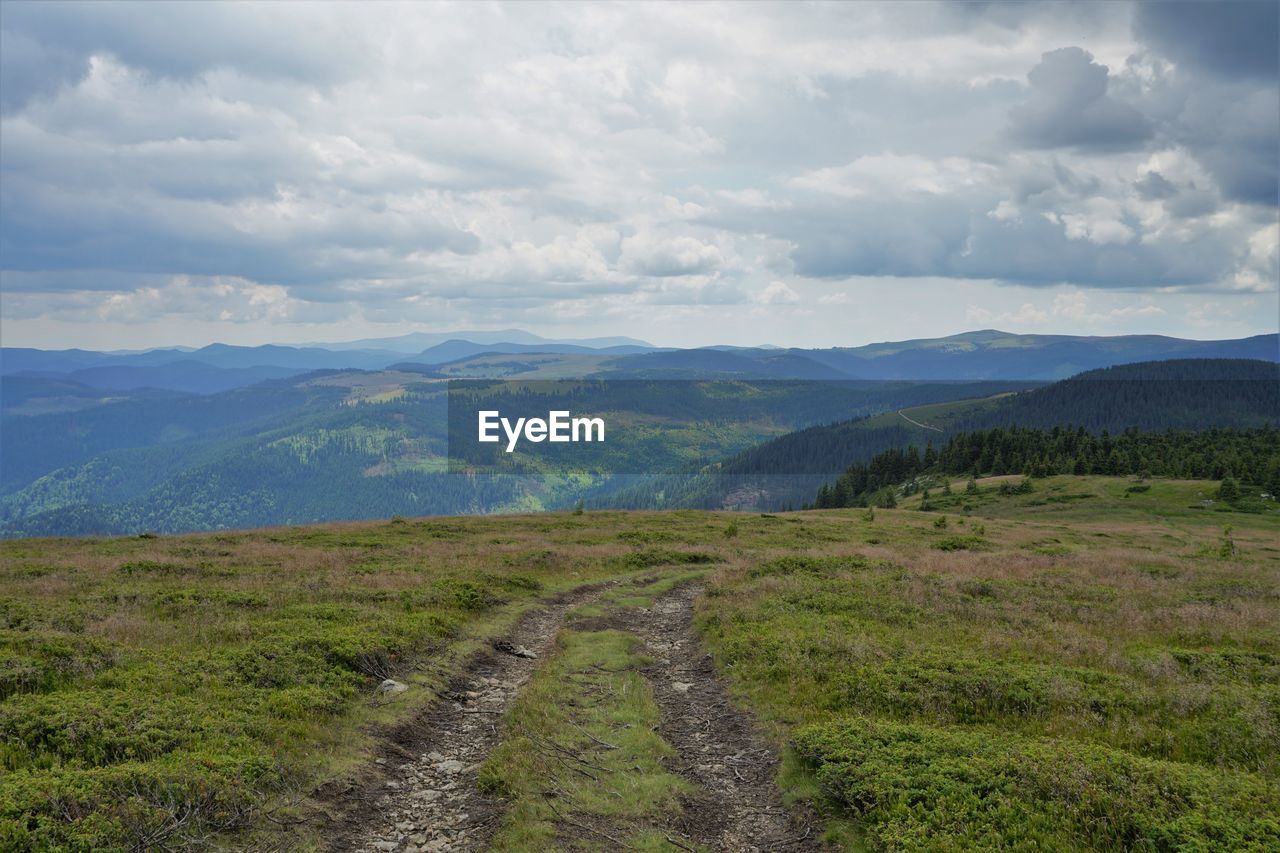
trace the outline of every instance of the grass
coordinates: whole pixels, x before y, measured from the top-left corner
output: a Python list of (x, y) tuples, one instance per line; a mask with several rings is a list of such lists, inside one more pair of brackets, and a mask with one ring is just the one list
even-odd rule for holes
[[(547, 530), (539, 520), (407, 520), (384, 523), (284, 529), (249, 533), (95, 540), (20, 540), (0, 547), (0, 849), (124, 849), (140, 845), (181, 846), (270, 824), (263, 815), (282, 818), (319, 783), (364, 765), (378, 724), (390, 724), (428, 701), (466, 653), (541, 597), (616, 572), (631, 548), (616, 543), (547, 550)], [(412, 689), (393, 703), (377, 700), (373, 688), (387, 676), (408, 682)], [(586, 521), (556, 531), (560, 536), (591, 529)]]
[(588, 629), (625, 610), (648, 607), (660, 596), (679, 585), (700, 579), (706, 571), (688, 571), (682, 566), (704, 562), (702, 553), (668, 553), (667, 568), (612, 586), (591, 603), (576, 607), (566, 616), (569, 627), (558, 634), (554, 654), (536, 673), (504, 720), (508, 736), (481, 767), (481, 785), (507, 801), (508, 812), (490, 847), (497, 850), (593, 849), (622, 846), (638, 850), (680, 850), (669, 838), (679, 831), (665, 828), (683, 810), (678, 795), (689, 792), (689, 784), (666, 770), (660, 762), (675, 752), (657, 732), (661, 716), (641, 669), (652, 661), (640, 653), (640, 640), (634, 634), (614, 629)]
[[(680, 785), (656, 763), (663, 752), (633, 641), (598, 622), (615, 608), (643, 606), (671, 584), (702, 573), (710, 582), (696, 624), (724, 673), (779, 745), (791, 744), (780, 781), (788, 797), (816, 803), (842, 847), (883, 849), (982, 847), (1275, 848), (1280, 759), (1280, 522), (1275, 512), (1223, 512), (1209, 501), (1217, 484), (1162, 481), (1064, 477), (1038, 480), (1029, 494), (1001, 495), (995, 482), (929, 497), (935, 510), (853, 510), (757, 515), (685, 511), (412, 520), (150, 538), (21, 540), (0, 543), (0, 848), (82, 850), (210, 844), (254, 848), (283, 843), (270, 817), (288, 823), (320, 783), (363, 773), (379, 732), (423, 708), (470, 652), (547, 595), (609, 577), (629, 577), (593, 608), (576, 614), (512, 714), (513, 736), (491, 758), (487, 778), (516, 804), (501, 837), (509, 849), (538, 846), (551, 830), (538, 788), (554, 783), (570, 794), (555, 807), (642, 849), (664, 847), (666, 839), (636, 829), (671, 809)], [(612, 783), (596, 785), (533, 747), (560, 744), (609, 772), (580, 767)], [(387, 676), (412, 686), (394, 701), (378, 700), (373, 688)], [(287, 829), (291, 846), (323, 846), (306, 824)]]
[(681, 809), (677, 797), (689, 784), (665, 770), (660, 761), (674, 752), (656, 731), (660, 714), (640, 669), (649, 661), (637, 653), (638, 637), (622, 631), (565, 631), (558, 635), (555, 654), (524, 690), (506, 719), (508, 737), (481, 767), (480, 784), (509, 802), (508, 813), (490, 848), (498, 850), (593, 849), (624, 844), (647, 850), (654, 842), (652, 824)]
[[(782, 781), (793, 795), (813, 800), (833, 818), (841, 847), (891, 850), (1011, 847), (1022, 849), (1275, 849), (1280, 835), (1280, 535), (1276, 518), (1235, 513), (1237, 556), (1220, 556), (1221, 514), (1192, 508), (1208, 484), (1160, 482), (1137, 494), (1117, 478), (1054, 478), (1025, 495), (1003, 495), (986, 483), (969, 516), (897, 511), (823, 513), (846, 524), (850, 543), (754, 557), (718, 572), (699, 613), (699, 627), (726, 674), (782, 741), (795, 745)], [(1086, 495), (1070, 501), (1031, 503), (1058, 493)]]

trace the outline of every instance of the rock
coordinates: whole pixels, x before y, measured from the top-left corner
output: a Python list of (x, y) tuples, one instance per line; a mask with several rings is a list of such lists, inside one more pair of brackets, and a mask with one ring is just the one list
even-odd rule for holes
[(378, 841), (373, 844), (374, 848), (380, 851), (395, 851), (399, 845), (394, 841)]
[(522, 658), (535, 659), (538, 655), (523, 645), (516, 645), (506, 640), (497, 640), (492, 643), (493, 648), (501, 652)]
[(466, 766), (462, 761), (456, 760), (445, 760), (434, 765), (435, 769), (442, 773), (453, 775), (462, 772)]
[(378, 685), (376, 692), (381, 695), (385, 695), (389, 696), (398, 694), (408, 690), (408, 686), (393, 679), (386, 679)]
[(445, 760), (445, 756), (437, 752), (433, 751), (425, 754), (424, 759), (433, 763), (439, 762)]
[(680, 693), (685, 693), (689, 691), (693, 685), (692, 683), (682, 682), (676, 681), (671, 684), (672, 689)]

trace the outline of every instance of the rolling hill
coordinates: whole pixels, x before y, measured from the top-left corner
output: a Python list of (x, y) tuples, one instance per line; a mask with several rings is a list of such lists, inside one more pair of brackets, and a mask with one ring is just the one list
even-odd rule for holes
[(856, 462), (865, 462), (881, 451), (909, 445), (939, 445), (958, 432), (1012, 425), (1048, 428), (1071, 425), (1095, 432), (1119, 432), (1129, 428), (1201, 430), (1216, 427), (1249, 428), (1280, 425), (1280, 366), (1264, 361), (1188, 359), (1127, 365), (1087, 372), (1073, 378), (1015, 394), (1006, 393), (898, 409), (873, 416), (811, 427), (765, 442), (705, 470), (681, 477), (663, 477), (596, 499), (601, 506), (779, 509), (807, 504), (819, 487)]
[[(939, 440), (955, 431), (1009, 423), (1050, 426), (1069, 422), (1095, 430), (1138, 426), (1156, 429), (1269, 423), (1276, 410), (1274, 351), (1263, 361), (1204, 359), (1202, 353), (1274, 350), (1276, 336), (1221, 342), (1197, 342), (1158, 337), (1082, 338), (1013, 335), (987, 331), (938, 339), (825, 350), (717, 347), (667, 351), (613, 340), (576, 343), (437, 341), (413, 357), (391, 350), (221, 346), (126, 353), (5, 349), (0, 389), (0, 533), (8, 535), (198, 529), (394, 515), (530, 510), (564, 505), (580, 497), (607, 506), (777, 507), (804, 503), (820, 484), (850, 464), (891, 447)], [(524, 453), (513, 455), (513, 470), (464, 482), (450, 479), (443, 379), (482, 379), (521, 382), (584, 380), (608, 383), (667, 383), (630, 403), (598, 390), (580, 401), (632, 427), (589, 458), (585, 471)], [(1037, 390), (1043, 379), (973, 380), (954, 377), (1054, 373), (1080, 361), (1102, 361), (1110, 367)], [(1141, 353), (1196, 353), (1152, 367), (1123, 366)], [(653, 402), (664, 396), (684, 407), (674, 416), (651, 423)], [(946, 380), (851, 379), (913, 372), (946, 374)]]
[[(621, 380), (511, 385), (516, 396), (503, 405), (557, 408), (572, 400), (573, 410), (602, 415), (619, 428), (589, 455), (558, 459), (518, 452), (499, 469), (451, 474), (446, 417), (452, 403), (445, 383), (411, 371), (324, 371), (215, 394), (133, 398), (75, 411), (4, 417), (3, 478), (0, 482), (0, 531), (9, 536), (206, 529), (387, 516), (529, 510), (566, 505), (586, 493), (617, 488), (616, 472), (674, 471), (728, 457), (763, 440), (809, 425), (911, 405), (1022, 387), (1015, 384), (911, 383)], [(482, 384), (478, 394), (494, 394), (494, 384)], [(463, 427), (474, 435), (474, 420)]]

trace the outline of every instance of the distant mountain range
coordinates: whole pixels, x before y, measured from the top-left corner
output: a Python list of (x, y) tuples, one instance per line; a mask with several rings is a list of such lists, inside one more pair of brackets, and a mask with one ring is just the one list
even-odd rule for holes
[(635, 347), (648, 350), (652, 345), (637, 339), (626, 337), (601, 337), (581, 339), (545, 338), (519, 329), (510, 329), (498, 331), (463, 331), (440, 333), (412, 333), (394, 337), (367, 339), (337, 343), (314, 343), (306, 346), (339, 351), (364, 349), (393, 351), (400, 353), (418, 353), (450, 341), (464, 341), (476, 344), (493, 345), (570, 345), (588, 348)]
[(398, 337), (299, 347), (274, 345), (248, 347), (216, 344), (196, 349), (165, 348), (136, 352), (52, 351), (27, 348), (0, 348), (0, 374), (73, 381), (100, 390), (162, 389), (207, 394), (322, 369), (427, 369), (452, 377), (539, 378), (543, 377), (934, 380), (1056, 380), (1090, 369), (1134, 362), (1180, 358), (1238, 358), (1280, 361), (1280, 335), (1265, 335), (1227, 341), (1195, 341), (1159, 336), (1086, 337), (1012, 334), (988, 329), (941, 338), (822, 349), (717, 346), (691, 349), (659, 348), (629, 337), (553, 341), (514, 329), (497, 332), (417, 333)]
[[(1011, 423), (1042, 426), (1074, 424), (1095, 430), (1252, 426), (1280, 421), (1280, 369), (1274, 360), (1179, 359), (1105, 368), (1063, 382), (950, 378), (921, 381), (856, 379), (810, 356), (831, 353), (868, 362), (929, 349), (915, 345), (892, 352), (700, 349), (614, 354), (604, 351), (484, 353), (434, 365), (414, 361), (394, 370), (245, 366), (246, 350), (298, 357), (311, 349), (210, 347), (158, 364), (94, 362), (92, 353), (53, 354), (74, 367), (65, 375), (31, 372), (0, 376), (0, 535), (68, 535), (211, 529), (388, 516), (520, 511), (567, 506), (580, 497), (597, 506), (779, 508), (808, 501), (823, 482), (850, 464), (892, 446), (938, 440), (961, 429)], [(449, 413), (455, 409), (443, 377), (514, 376), (512, 405), (608, 415), (611, 439), (569, 466), (522, 450), (498, 471), (464, 456), (465, 474), (451, 473)], [(206, 382), (199, 392), (122, 387), (140, 378)], [(491, 406), (498, 382), (480, 381), (473, 402)], [(954, 355), (982, 357), (1004, 338), (989, 338)], [(597, 379), (548, 386), (529, 379), (579, 378), (587, 372)], [(1201, 350), (1258, 346), (1247, 341), (1203, 345)], [(230, 378), (255, 384), (219, 390), (214, 385)], [(1168, 339), (1137, 339), (1142, 345), (1168, 347)], [(199, 362), (200, 353), (222, 360), (223, 367)], [(40, 351), (17, 351), (31, 365)], [(1139, 344), (1118, 348), (1123, 358)], [(1024, 343), (1011, 352), (1038, 351)]]

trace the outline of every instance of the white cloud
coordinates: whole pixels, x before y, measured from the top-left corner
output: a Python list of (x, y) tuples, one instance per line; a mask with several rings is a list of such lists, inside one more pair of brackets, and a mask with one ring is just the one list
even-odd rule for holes
[(685, 235), (661, 235), (647, 229), (623, 240), (621, 263), (624, 268), (644, 275), (661, 277), (713, 274), (725, 264), (725, 258), (719, 246)]
[(783, 281), (776, 280), (771, 282), (762, 290), (753, 297), (753, 301), (762, 305), (786, 305), (795, 304), (800, 301), (795, 291)]
[(995, 170), (991, 166), (961, 157), (950, 157), (934, 160), (918, 156), (887, 153), (862, 156), (841, 167), (825, 168), (809, 172), (792, 179), (791, 184), (798, 188), (850, 198), (890, 195), (894, 193), (907, 192), (939, 195), (988, 183)]
[[(352, 317), (368, 323), (492, 324), (616, 321), (616, 331), (658, 335), (667, 329), (653, 305), (686, 322), (691, 344), (731, 305), (860, 303), (856, 289), (830, 294), (831, 282), (871, 279), (930, 294), (914, 300), (917, 324), (961, 322), (966, 302), (943, 297), (964, 282), (982, 281), (1000, 295), (978, 304), (989, 321), (1031, 325), (1173, 321), (1184, 291), (1210, 292), (1226, 306), (1273, 298), (1278, 285), (1275, 209), (1275, 80), (1229, 78), (1178, 58), (1166, 31), (1149, 45), (1133, 26), (1129, 4), (933, 4), (710, 4), (462, 4), (453, 6), (249, 5), (10, 4), (0, 25), (0, 222), (5, 332), (48, 345), (76, 343), (66, 323), (94, 321), (163, 344), (182, 322), (229, 322), (283, 340), (305, 325)], [(1126, 313), (1119, 303), (1055, 313), (1051, 296), (1064, 284), (1100, 299), (1105, 290), (1142, 290), (1156, 301)], [(1213, 314), (1223, 330), (1238, 328), (1239, 310)], [(1031, 137), (1005, 133), (1020, 120)]]

